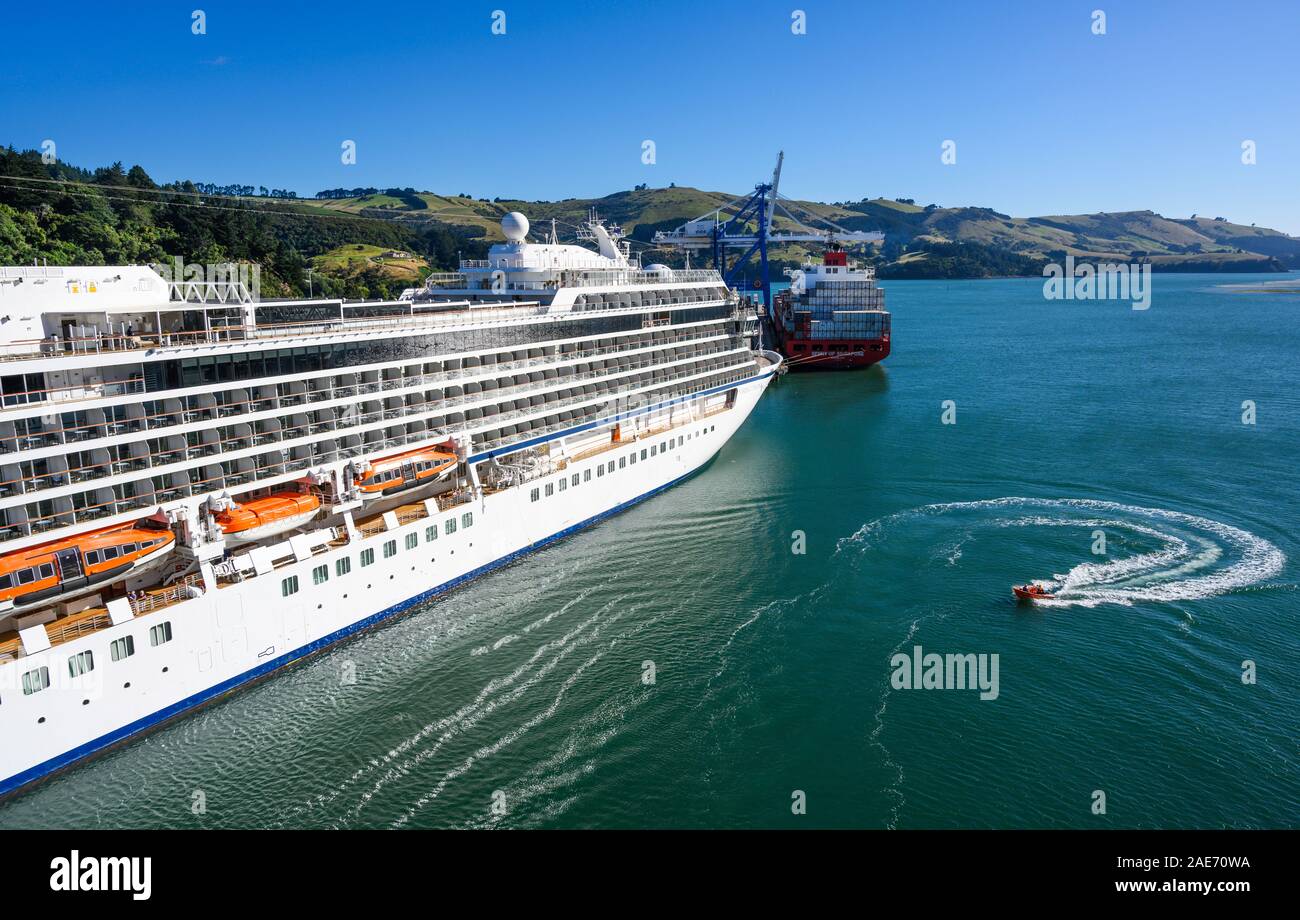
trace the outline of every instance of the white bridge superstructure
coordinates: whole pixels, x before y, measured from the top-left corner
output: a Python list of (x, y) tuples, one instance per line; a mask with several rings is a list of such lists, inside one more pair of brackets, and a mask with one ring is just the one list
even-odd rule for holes
[[(0, 733), (0, 796), (121, 742), (673, 484), (706, 463), (738, 429), (781, 364), (779, 356), (752, 348), (755, 322), (714, 272), (637, 266), (617, 230), (592, 220), (580, 235), (597, 248), (528, 241), (527, 219), (513, 213), (502, 220), (507, 241), (391, 301), (257, 300), (238, 281), (170, 282), (148, 267), (0, 268)], [(95, 535), (132, 527), (175, 540), (162, 564), (91, 574), (110, 564)], [(226, 538), (221, 512), (295, 495), (294, 514)], [(390, 467), (390, 476), (365, 492), (366, 472)], [(447, 469), (424, 478), (436, 455)]]

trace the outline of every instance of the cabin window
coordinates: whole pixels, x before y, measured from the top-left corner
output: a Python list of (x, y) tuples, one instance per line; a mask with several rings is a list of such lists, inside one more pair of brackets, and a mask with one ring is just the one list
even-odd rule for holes
[(119, 661), (132, 656), (134, 653), (134, 642), (132, 636), (125, 636), (125, 637), (115, 640), (110, 644), (110, 657), (113, 662)]
[(650, 454), (652, 457), (657, 455), (658, 449), (657, 445), (652, 445), (650, 449)]
[(627, 457), (620, 457), (618, 463), (619, 468), (622, 469), (626, 467)]
[(596, 467), (596, 472), (598, 477), (603, 477), (605, 473), (604, 466), (603, 465)]
[(466, 512), (461, 515), (461, 524), (463, 528), (467, 528), (473, 525), (473, 516), (472, 512)]
[(553, 496), (555, 490), (553, 485), (555, 484), (549, 483), (545, 485), (545, 495), (549, 497)]
[(397, 544), (395, 540), (388, 540), (383, 545), (383, 552), (384, 558), (389, 558), (395, 555), (397, 551)]
[(454, 518), (449, 518), (444, 521), (444, 533), (449, 535), (456, 532), (457, 528), (456, 522)]
[(370, 548), (362, 551), (360, 555), (360, 563), (363, 568), (374, 563), (374, 548)]
[(418, 534), (413, 532), (405, 535), (405, 549), (414, 549), (417, 547), (419, 540)]
[(298, 592), (299, 589), (298, 576), (290, 576), (282, 579), (282, 596), (287, 597)]
[(640, 456), (641, 460), (646, 460), (648, 453), (646, 449), (641, 449)]
[(172, 629), (170, 621), (168, 621), (150, 628), (150, 637), (151, 645), (156, 647), (171, 641), (172, 637)]
[(314, 568), (312, 572), (313, 580), (313, 585), (320, 585), (328, 581), (329, 577), (328, 565), (321, 565)]
[(92, 550), (86, 554), (86, 564), (91, 565), (98, 565), (102, 560), (102, 553), (98, 550)]
[(635, 451), (628, 456), (628, 460), (631, 464), (635, 464), (637, 461), (637, 456)]
[(13, 575), (7, 574), (0, 577), (0, 590), (12, 588), (14, 584)]
[(78, 677), (93, 670), (94, 666), (92, 651), (88, 650), (72, 656), (68, 660), (68, 665), (70, 676), (74, 678)]
[(30, 695), (40, 691), (48, 687), (50, 683), (48, 667), (43, 666), (23, 674), (23, 691), (24, 695)]
[(564, 478), (560, 478), (557, 483), (559, 491), (565, 491), (568, 486), (568, 480)]
[(349, 573), (351, 568), (351, 563), (350, 558), (344, 557), (337, 560), (335, 567), (337, 576), (343, 576)]
[(583, 471), (583, 481), (586, 482), (591, 480), (592, 476), (592, 472), (590, 468)]
[(103, 549), (103, 557), (105, 561), (109, 561), (115, 559), (119, 556), (120, 552), (119, 548), (116, 546), (111, 546)]
[(130, 543), (123, 546), (121, 552), (122, 550), (123, 555), (129, 555), (137, 552), (139, 546), (135, 543)]
[(530, 493), (530, 500), (534, 502), (538, 501), (540, 497), (540, 490), (537, 488), (533, 488)]
[(578, 487), (580, 481), (578, 473), (574, 473), (571, 478), (571, 483), (574, 487)]
[(43, 580), (54, 577), (54, 568), (52, 563), (44, 563), (39, 568), (39, 578)]
[(438, 531), (436, 524), (425, 527), (425, 542), (431, 542), (437, 539)]
[(612, 474), (615, 470), (615, 462), (612, 460), (608, 462), (607, 471)]

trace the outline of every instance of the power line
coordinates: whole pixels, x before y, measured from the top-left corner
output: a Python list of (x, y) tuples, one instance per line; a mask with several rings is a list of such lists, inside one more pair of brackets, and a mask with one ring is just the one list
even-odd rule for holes
[[(0, 179), (10, 179), (22, 182), (38, 182), (83, 188), (91, 191), (77, 192), (67, 188), (44, 188), (19, 185), (0, 185), (14, 190), (38, 193), (77, 195), (84, 197), (101, 196), (110, 200), (150, 204), (286, 216), (331, 219), (367, 220), (400, 226), (405, 223), (449, 223), (434, 216), (402, 218), (382, 218), (325, 209), (318, 211), (287, 211), (256, 205), (237, 207), (171, 200), (143, 201), (134, 197), (109, 194), (110, 190), (119, 190), (137, 193), (214, 198), (233, 201), (248, 202), (246, 197), (167, 189), (146, 189), (124, 186), (107, 186), (91, 183), (0, 174)], [(285, 201), (301, 201), (307, 208), (314, 199), (277, 199)]]

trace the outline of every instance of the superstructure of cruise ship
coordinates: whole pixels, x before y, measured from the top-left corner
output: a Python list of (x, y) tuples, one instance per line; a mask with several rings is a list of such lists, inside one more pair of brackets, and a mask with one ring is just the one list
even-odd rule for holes
[(170, 282), (148, 267), (0, 268), (0, 733), (0, 796), (151, 729), (421, 602), (673, 485), (705, 464), (739, 428), (782, 363), (779, 354), (754, 350), (755, 318), (713, 271), (639, 267), (617, 229), (592, 219), (579, 234), (588, 246), (528, 241), (528, 221), (514, 213), (502, 220), (506, 242), (390, 302), (258, 301), (238, 282)]

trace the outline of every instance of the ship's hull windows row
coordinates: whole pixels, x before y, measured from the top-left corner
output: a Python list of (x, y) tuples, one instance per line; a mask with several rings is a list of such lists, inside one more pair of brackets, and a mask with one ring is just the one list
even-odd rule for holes
[[(55, 417), (39, 415), (0, 421), (0, 455), (47, 447), (68, 446), (99, 439), (116, 438), (151, 430), (198, 424), (242, 415), (431, 384), (443, 386), (466, 377), (476, 377), (495, 371), (549, 373), (552, 361), (562, 373), (586, 357), (597, 359), (622, 352), (674, 348), (692, 343), (704, 344), (724, 335), (725, 323), (711, 323), (687, 328), (643, 330), (631, 334), (466, 357), (350, 372), (334, 373), (282, 382), (219, 390), (185, 396), (61, 413)], [(5, 488), (0, 478), (0, 497)], [(437, 391), (427, 399), (440, 398)]]
[[(302, 375), (351, 366), (409, 360), (433, 354), (461, 353), (543, 343), (559, 339), (641, 330), (645, 324), (646, 316), (634, 314), (470, 330), (364, 341), (250, 351), (207, 358), (185, 358), (144, 364), (144, 385), (147, 392), (275, 376)], [(729, 318), (730, 306), (723, 304), (695, 309), (664, 311), (663, 326)]]
[(223, 425), (192, 425), (182, 433), (132, 440), (128, 434), (105, 446), (73, 450), (59, 456), (0, 464), (0, 498), (179, 462), (228, 453), (277, 442), (295, 440), (311, 434), (341, 434), (351, 427), (482, 403), (487, 400), (531, 400), (536, 404), (555, 400), (559, 387), (566, 397), (583, 392), (582, 387), (606, 381), (606, 386), (626, 386), (620, 375), (736, 350), (744, 346), (733, 340), (716, 339), (639, 354), (610, 356), (588, 362), (451, 385), (429, 390), (402, 393), (338, 405), (300, 408), (285, 415), (233, 421)]
[[(747, 353), (707, 359), (687, 367), (649, 370), (630, 381), (611, 381), (606, 390), (593, 383), (550, 401), (517, 400), (432, 418), (393, 424), (363, 432), (340, 434), (287, 448), (276, 447), (238, 459), (195, 463), (183, 470), (164, 475), (147, 476), (124, 483), (87, 490), (73, 495), (28, 503), (0, 512), (0, 540), (11, 539), (131, 511), (149, 509), (164, 503), (228, 489), (250, 487), (262, 479), (306, 471), (326, 463), (375, 454), (468, 430), (482, 431), (474, 438), (478, 445), (494, 448), (595, 420), (610, 414), (736, 382), (754, 374), (755, 365)], [(650, 391), (630, 397), (630, 389), (650, 386)], [(686, 380), (701, 372), (708, 376)]]

